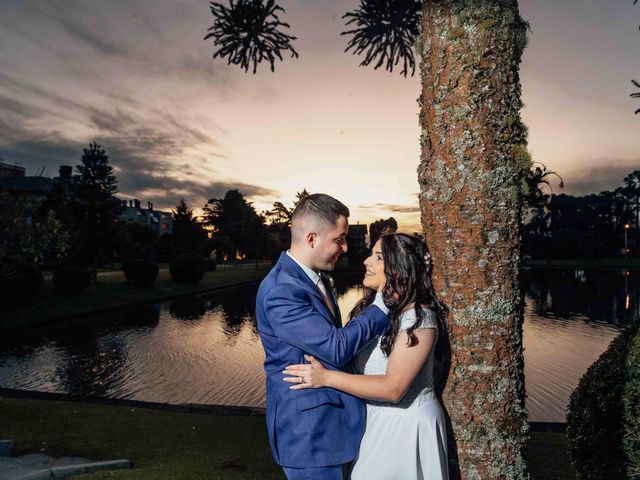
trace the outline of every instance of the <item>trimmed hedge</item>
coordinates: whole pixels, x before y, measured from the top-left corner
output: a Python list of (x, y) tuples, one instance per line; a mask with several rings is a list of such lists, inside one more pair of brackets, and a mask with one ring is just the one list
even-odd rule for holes
[(5, 305), (20, 305), (25, 304), (37, 297), (42, 292), (44, 284), (44, 278), (38, 266), (34, 264), (21, 262), (10, 267), (0, 274), (0, 297)]
[(178, 283), (188, 283), (195, 284), (201, 281), (205, 273), (205, 264), (204, 260), (200, 255), (193, 253), (188, 253), (176, 257), (170, 264), (169, 269), (172, 279)]
[(637, 327), (631, 327), (612, 341), (609, 347), (587, 371), (571, 396), (567, 418), (567, 434), (571, 454), (579, 479), (587, 480), (606, 479), (611, 480), (633, 478), (632, 471), (636, 470), (635, 478), (638, 478), (638, 463), (640, 451), (640, 334)]
[(91, 285), (91, 273), (88, 268), (80, 267), (66, 266), (64, 267), (60, 267), (54, 271), (53, 278), (53, 283), (57, 292), (64, 294), (78, 294), (83, 292)]
[(158, 265), (150, 260), (142, 259), (135, 259), (123, 262), (122, 267), (126, 279), (129, 284), (140, 286), (150, 286), (156, 281), (159, 271)]
[(627, 461), (627, 474), (629, 478), (633, 478), (640, 479), (640, 333), (636, 333), (636, 335), (632, 338), (626, 363), (627, 365), (628, 379), (623, 393), (624, 415), (624, 426), (625, 437), (623, 441), (623, 448)]
[(211, 272), (215, 271), (217, 267), (217, 260), (216, 260), (212, 258), (207, 258), (203, 261), (205, 261), (205, 265), (206, 271)]

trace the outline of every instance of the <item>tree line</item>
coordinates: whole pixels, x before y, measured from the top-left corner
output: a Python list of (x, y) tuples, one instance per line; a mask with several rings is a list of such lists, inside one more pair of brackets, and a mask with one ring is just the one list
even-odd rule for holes
[[(61, 266), (83, 266), (95, 269), (105, 264), (139, 258), (167, 263), (183, 253), (196, 253), (202, 256), (215, 256), (219, 262), (250, 259), (275, 259), (290, 243), (291, 217), (296, 204), (310, 192), (305, 189), (297, 193), (290, 208), (280, 201), (274, 202), (272, 209), (261, 212), (237, 189), (230, 189), (220, 198), (210, 198), (202, 208), (202, 215), (196, 216), (194, 208), (181, 198), (171, 211), (173, 225), (172, 232), (159, 234), (158, 230), (142, 223), (121, 221), (120, 216), (127, 207), (126, 203), (117, 197), (118, 183), (106, 151), (98, 143), (91, 143), (83, 152), (69, 182), (57, 182), (44, 199), (9, 191), (0, 191), (0, 257), (5, 271), (17, 263), (30, 263), (46, 268)], [(374, 222), (371, 226), (372, 236), (376, 238), (384, 230), (397, 230), (397, 222), (391, 218)], [(356, 251), (358, 259), (363, 258), (363, 251)]]
[(638, 245), (640, 222), (640, 170), (634, 170), (624, 177), (623, 184), (614, 190), (581, 196), (574, 196), (563, 194), (550, 196), (548, 203), (541, 202), (531, 210), (531, 217), (525, 225), (521, 252), (536, 258), (608, 258), (626, 255), (636, 257), (640, 255)]

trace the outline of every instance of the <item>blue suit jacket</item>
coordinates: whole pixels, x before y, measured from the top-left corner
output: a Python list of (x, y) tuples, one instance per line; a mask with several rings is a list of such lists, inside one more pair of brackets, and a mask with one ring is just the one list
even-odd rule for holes
[[(339, 321), (332, 317), (319, 291), (306, 274), (284, 251), (277, 263), (260, 285), (257, 296), (256, 315), (261, 339), (266, 356), (265, 363), (267, 400), (266, 417), (270, 443), (275, 460), (281, 466), (300, 468), (336, 465), (351, 461), (356, 455), (364, 430), (364, 401), (350, 395), (330, 388), (290, 390), (291, 384), (283, 381), (283, 370), (287, 365), (305, 363), (304, 354), (311, 354), (332, 370), (348, 368), (350, 360), (374, 338), (384, 333), (389, 325), (387, 317), (378, 306), (371, 306), (343, 328), (338, 328)], [(334, 302), (334, 309), (340, 319), (338, 307)]]

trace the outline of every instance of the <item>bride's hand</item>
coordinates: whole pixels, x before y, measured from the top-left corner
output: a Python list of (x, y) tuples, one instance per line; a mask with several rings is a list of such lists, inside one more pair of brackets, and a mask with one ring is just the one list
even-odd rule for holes
[(307, 364), (288, 365), (283, 372), (286, 376), (283, 380), (287, 382), (296, 384), (289, 388), (293, 390), (312, 388), (319, 388), (327, 385), (327, 374), (328, 370), (314, 357), (309, 355), (304, 355), (305, 359), (311, 363)]

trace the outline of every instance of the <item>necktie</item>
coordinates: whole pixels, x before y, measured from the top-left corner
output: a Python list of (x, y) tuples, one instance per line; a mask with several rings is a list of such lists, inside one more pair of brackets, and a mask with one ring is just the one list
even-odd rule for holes
[(330, 312), (333, 317), (335, 318), (335, 313), (334, 308), (330, 299), (328, 293), (324, 284), (321, 278), (318, 281), (317, 285)]

